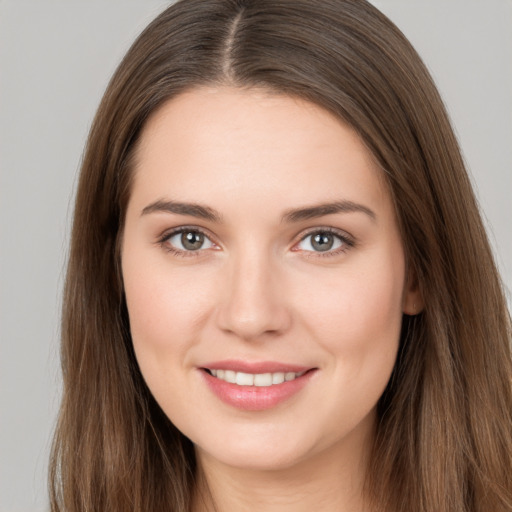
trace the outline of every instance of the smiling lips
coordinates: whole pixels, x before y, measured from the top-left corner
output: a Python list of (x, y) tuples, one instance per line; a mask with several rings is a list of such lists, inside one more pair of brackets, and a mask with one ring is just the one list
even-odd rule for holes
[(255, 411), (268, 409), (274, 407), (290, 398), (301, 390), (309, 381), (311, 376), (315, 373), (315, 369), (285, 365), (277, 363), (267, 363), (251, 364), (226, 361), (228, 362), (210, 364), (201, 369), (207, 384), (212, 392), (225, 403), (241, 410)]
[(251, 386), (266, 387), (280, 384), (291, 381), (303, 375), (306, 372), (298, 372), (300, 373), (290, 372), (260, 373), (256, 374), (241, 372), (236, 372), (232, 370), (222, 370), (210, 370), (210, 373), (215, 377), (226, 382), (239, 385), (240, 386)]

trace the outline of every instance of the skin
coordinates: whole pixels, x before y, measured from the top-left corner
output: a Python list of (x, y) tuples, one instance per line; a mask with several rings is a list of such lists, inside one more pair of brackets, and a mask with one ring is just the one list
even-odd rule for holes
[[(199, 487), (195, 510), (210, 510), (210, 494), (219, 510), (283, 511), (320, 510), (365, 510), (362, 488), (366, 462), (375, 426), (376, 404), (389, 379), (396, 358), (402, 316), (421, 303), (418, 293), (406, 278), (405, 258), (390, 195), (379, 170), (356, 133), (324, 110), (308, 102), (259, 90), (242, 90), (226, 87), (194, 89), (169, 101), (152, 116), (144, 128), (137, 151), (133, 188), (127, 210), (122, 249), (122, 268), (134, 347), (143, 376), (160, 406), (180, 430), (194, 442), (203, 485)], [(315, 369), (307, 384), (291, 398), (265, 411), (245, 411), (222, 402), (206, 385), (201, 368), (208, 362), (229, 359), (285, 362)], [(290, 219), (285, 216), (291, 210), (346, 200), (368, 209), (320, 214), (312, 218)], [(178, 213), (158, 210), (154, 203), (169, 201), (198, 204), (215, 211), (218, 219), (201, 218), (192, 211)], [(185, 251), (180, 234), (162, 240), (171, 230), (182, 227), (203, 232), (207, 238), (199, 250)], [(322, 252), (311, 244), (311, 232), (323, 232), (335, 229), (334, 249)]]

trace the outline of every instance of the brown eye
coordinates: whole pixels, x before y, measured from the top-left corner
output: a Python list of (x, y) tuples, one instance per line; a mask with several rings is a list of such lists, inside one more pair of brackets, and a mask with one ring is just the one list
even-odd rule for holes
[(183, 232), (181, 235), (181, 243), (184, 249), (193, 251), (201, 249), (204, 243), (205, 238), (203, 234), (198, 232), (194, 232)]
[(330, 250), (333, 247), (335, 239), (334, 235), (327, 233), (317, 233), (311, 237), (311, 246), (317, 251), (321, 251), (321, 252)]
[(320, 231), (311, 232), (302, 239), (297, 246), (298, 249), (302, 251), (316, 253), (334, 253), (344, 248), (348, 249), (349, 247), (353, 246), (353, 242), (349, 239), (341, 234), (334, 233), (328, 230), (318, 230)]
[(191, 229), (185, 229), (176, 231), (162, 241), (167, 245), (178, 251), (185, 252), (192, 252), (212, 248), (214, 245), (210, 239), (206, 235), (199, 231)]

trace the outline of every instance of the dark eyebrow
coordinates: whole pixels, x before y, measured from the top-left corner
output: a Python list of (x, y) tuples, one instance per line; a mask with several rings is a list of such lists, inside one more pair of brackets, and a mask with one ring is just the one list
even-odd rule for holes
[(204, 206), (199, 204), (182, 202), (178, 202), (170, 200), (159, 200), (147, 206), (142, 210), (141, 215), (145, 215), (156, 212), (164, 212), (190, 216), (200, 218), (214, 222), (221, 222), (221, 215), (210, 207)]
[(303, 208), (288, 210), (283, 216), (283, 221), (288, 222), (297, 222), (301, 221), (338, 213), (345, 213), (360, 212), (366, 214), (374, 221), (376, 220), (376, 214), (372, 210), (365, 206), (351, 201), (342, 200), (342, 201), (321, 204)]

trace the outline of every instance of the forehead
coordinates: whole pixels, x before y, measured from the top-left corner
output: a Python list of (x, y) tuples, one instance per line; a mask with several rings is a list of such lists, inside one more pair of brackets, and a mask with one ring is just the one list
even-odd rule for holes
[(149, 200), (168, 194), (184, 200), (218, 201), (231, 199), (233, 194), (261, 203), (262, 199), (280, 198), (283, 203), (303, 202), (306, 194), (310, 203), (338, 199), (349, 194), (348, 200), (363, 199), (376, 203), (388, 195), (386, 184), (371, 155), (355, 131), (325, 110), (307, 101), (262, 90), (214, 87), (191, 90), (172, 99), (155, 112), (144, 128), (137, 149), (133, 193)]

